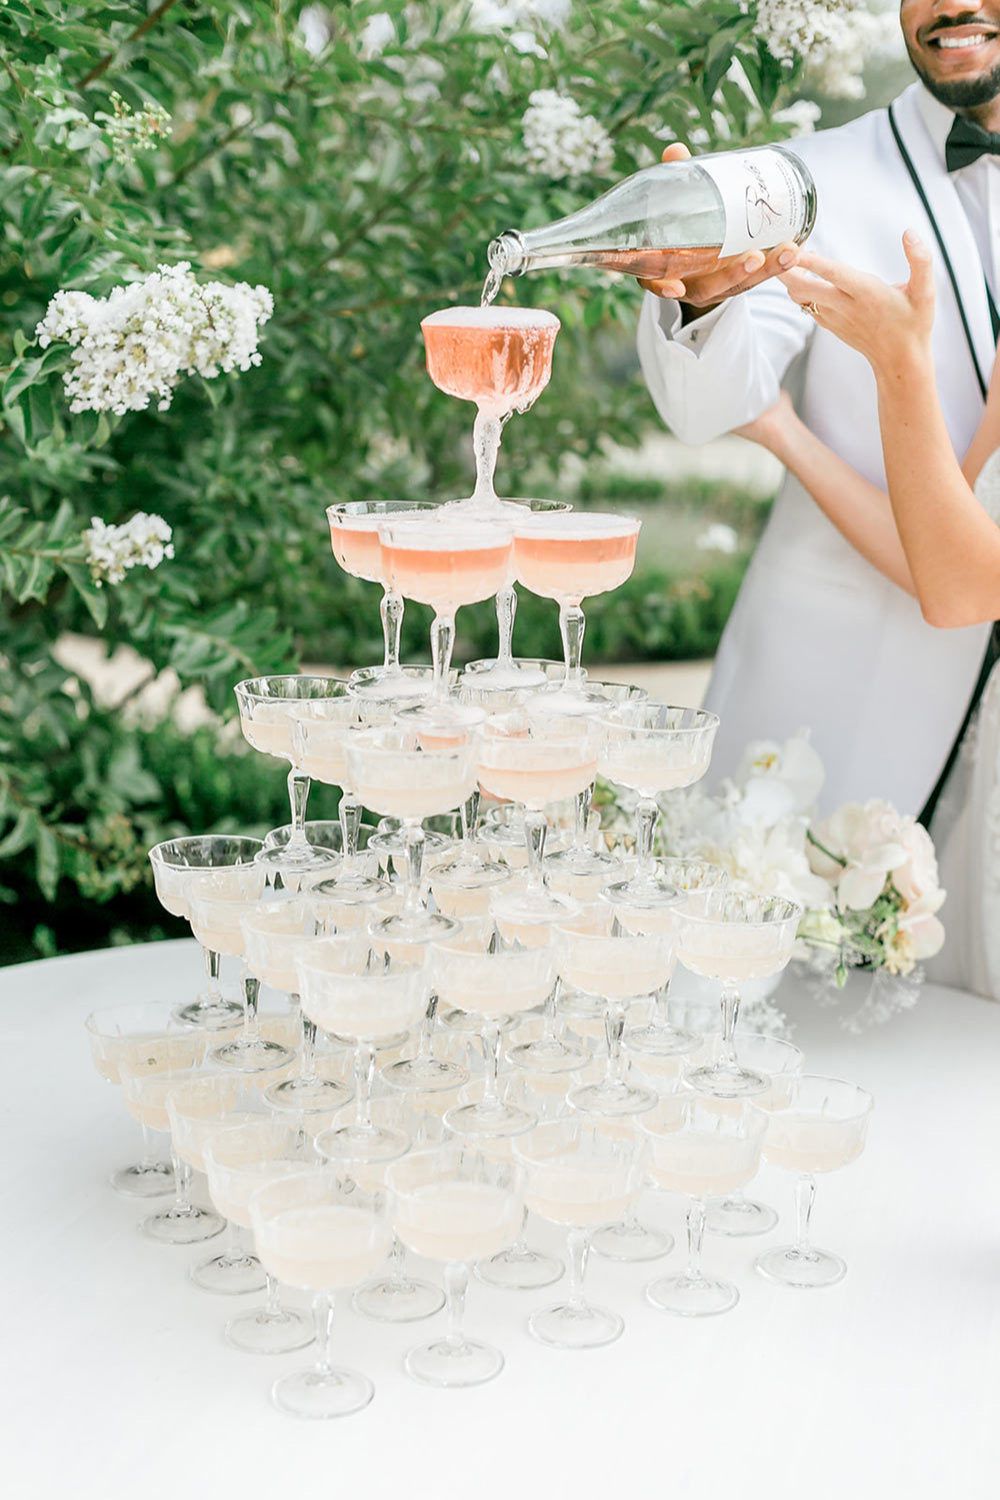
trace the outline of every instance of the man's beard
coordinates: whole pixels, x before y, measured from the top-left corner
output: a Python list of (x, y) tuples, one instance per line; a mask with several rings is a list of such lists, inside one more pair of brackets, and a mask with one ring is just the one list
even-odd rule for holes
[(911, 55), (910, 60), (920, 80), (928, 90), (941, 104), (956, 111), (976, 109), (993, 102), (1000, 94), (1000, 65), (977, 78), (948, 82), (937, 80), (927, 73)]

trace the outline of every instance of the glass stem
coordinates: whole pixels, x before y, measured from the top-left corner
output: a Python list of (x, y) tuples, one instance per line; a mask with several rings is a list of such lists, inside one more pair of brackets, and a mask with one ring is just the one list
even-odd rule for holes
[(208, 984), (205, 1000), (208, 1005), (216, 1004), (222, 999), (220, 982), (221, 960), (220, 954), (203, 947), (202, 954), (208, 980)]
[(265, 1292), (264, 1315), (269, 1318), (278, 1318), (281, 1314), (279, 1287), (277, 1280), (268, 1273), (265, 1273)]
[(399, 669), (399, 654), (401, 627), (404, 611), (404, 601), (401, 595), (390, 589), (386, 589), (383, 594), (380, 609), (384, 640), (384, 671), (396, 673)]
[(499, 1106), (498, 1080), (499, 1076), (501, 1036), (501, 1028), (496, 1022), (488, 1021), (484, 1024), (481, 1034), (481, 1039), (484, 1057), (485, 1071), (483, 1099), (482, 1103), (485, 1108), (495, 1108)]
[(578, 687), (582, 680), (581, 657), (585, 626), (585, 617), (582, 608), (577, 604), (564, 603), (560, 605), (559, 622), (564, 653), (565, 669), (564, 686), (571, 688)]
[(371, 1109), (371, 1090), (375, 1066), (375, 1049), (368, 1043), (361, 1042), (356, 1046), (354, 1061), (354, 1078), (356, 1097), (356, 1127), (369, 1132), (372, 1128)]
[(543, 1014), (543, 1041), (550, 1042), (557, 1039), (557, 1006), (561, 988), (561, 978), (557, 977), (544, 1003)]
[(637, 874), (643, 878), (650, 878), (655, 870), (655, 857), (653, 852), (654, 838), (659, 811), (657, 801), (652, 798), (640, 798), (635, 808), (635, 838), (637, 865)]
[(310, 778), (292, 767), (287, 775), (287, 784), (291, 817), (291, 832), (286, 848), (295, 851), (307, 851), (309, 846), (305, 831), (305, 821), (306, 807), (311, 784)]
[(585, 853), (589, 852), (588, 829), (594, 791), (594, 783), (592, 783), (577, 795), (575, 806), (574, 848), (578, 853)]
[(810, 1223), (816, 1190), (815, 1178), (810, 1174), (804, 1173), (798, 1176), (795, 1187), (796, 1235), (795, 1249), (800, 1256), (809, 1257), (812, 1253), (810, 1238)]
[(155, 1155), (153, 1137), (148, 1125), (141, 1123), (142, 1141), (142, 1151), (140, 1165), (143, 1170), (150, 1170), (155, 1164)]
[(432, 1041), (435, 1021), (439, 1000), (437, 992), (432, 990), (429, 997), (424, 1019), (421, 1029), (417, 1055), (417, 1060), (424, 1062), (431, 1061), (433, 1056)]
[(188, 1163), (182, 1160), (176, 1152), (171, 1150), (171, 1160), (175, 1182), (175, 1196), (174, 1211), (178, 1213), (189, 1213), (191, 1209), (191, 1186), (192, 1170)]
[(718, 1067), (725, 1069), (734, 1069), (738, 1067), (734, 1040), (739, 1011), (740, 995), (738, 987), (728, 980), (723, 986), (721, 997), (722, 1027), (722, 1045)]
[(567, 1240), (568, 1278), (568, 1294), (567, 1301), (572, 1308), (582, 1309), (585, 1305), (583, 1294), (584, 1282), (590, 1247), (590, 1237), (588, 1232), (579, 1228), (570, 1229)]
[(388, 1280), (394, 1285), (399, 1286), (405, 1283), (406, 1278), (403, 1273), (405, 1249), (398, 1236), (394, 1235), (387, 1259), (388, 1263)]
[(465, 1343), (462, 1330), (469, 1277), (468, 1267), (463, 1262), (447, 1262), (444, 1268), (444, 1285), (446, 1300), (447, 1332), (447, 1342), (454, 1348), (459, 1348)]
[(669, 978), (657, 993), (655, 998), (654, 1021), (654, 1027), (658, 1030), (666, 1030), (670, 1029), (669, 1008), (671, 982)]
[(245, 971), (242, 980), (244, 999), (244, 1009), (243, 1046), (251, 1046), (259, 1040), (259, 1031), (257, 1018), (260, 984), (260, 980)]
[(473, 438), (473, 447), (476, 470), (476, 485), (471, 499), (476, 502), (489, 504), (496, 499), (494, 477), (503, 423), (496, 412), (488, 408), (478, 407), (474, 423)]
[(317, 1345), (319, 1352), (317, 1364), (317, 1374), (328, 1375), (332, 1370), (332, 1347), (333, 1325), (335, 1306), (333, 1293), (325, 1292), (317, 1295), (314, 1306)]
[(513, 666), (512, 647), (512, 637), (517, 607), (517, 594), (512, 584), (498, 591), (495, 599), (498, 631), (498, 643), (497, 666), (509, 669)]
[(359, 832), (362, 814), (362, 806), (358, 799), (350, 792), (345, 789), (342, 793), (339, 805), (339, 818), (341, 830), (341, 840), (345, 869), (350, 869), (357, 855)]
[(454, 643), (455, 625), (454, 615), (436, 614), (431, 627), (431, 648), (433, 672), (433, 695), (436, 700), (442, 701), (447, 698), (449, 676)]
[(423, 909), (421, 897), (422, 873), (425, 838), (420, 822), (406, 821), (403, 831), (406, 854), (406, 873), (403, 908), (403, 913), (410, 916), (420, 914)]
[(701, 1259), (706, 1213), (704, 1202), (700, 1199), (692, 1199), (688, 1209), (687, 1224), (688, 1261), (686, 1275), (688, 1279), (699, 1282), (702, 1278)]
[(301, 1080), (308, 1082), (314, 1081), (316, 1077), (315, 1062), (315, 1046), (317, 1034), (317, 1027), (315, 1022), (307, 1017), (303, 1012), (301, 1016), (301, 1032), (300, 1065), (299, 1075)]
[(463, 804), (460, 810), (461, 836), (461, 859), (464, 864), (472, 865), (474, 856), (474, 847), (477, 835), (481, 794), (477, 788)]
[(544, 812), (527, 808), (524, 813), (524, 825), (528, 859), (527, 888), (529, 892), (540, 893), (544, 887), (543, 864), (545, 846), (547, 834), (547, 822)]
[(622, 1040), (625, 1022), (625, 1007), (618, 1001), (608, 1001), (605, 1016), (605, 1032), (608, 1051), (608, 1057), (606, 1078), (608, 1082), (617, 1083), (621, 1081), (623, 1064), (622, 1059)]

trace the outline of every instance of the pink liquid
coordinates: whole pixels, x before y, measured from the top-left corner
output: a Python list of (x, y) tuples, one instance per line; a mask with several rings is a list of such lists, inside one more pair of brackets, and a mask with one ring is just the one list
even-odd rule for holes
[(543, 764), (536, 766), (517, 766), (480, 764), (478, 771), (481, 790), (495, 797), (539, 810), (553, 803), (576, 795), (590, 785), (596, 775), (597, 766), (596, 757), (583, 761), (576, 759), (566, 764)]
[(382, 558), (378, 534), (378, 526), (386, 521), (386, 514), (375, 514), (370, 517), (353, 517), (348, 521), (339, 524), (331, 522), (330, 529), (332, 550), (335, 558), (344, 571), (363, 580), (385, 584), (382, 567)]
[(459, 308), (442, 310), (421, 321), (428, 373), (438, 389), (501, 414), (532, 405), (550, 380), (554, 343), (560, 324), (553, 314), (525, 309)]
[(393, 588), (405, 598), (429, 605), (440, 614), (453, 614), (459, 607), (491, 598), (510, 581), (512, 545), (457, 546), (454, 550), (408, 547), (397, 541), (382, 543), (382, 566)]
[(634, 568), (638, 534), (638, 527), (629, 533), (618, 535), (543, 535), (519, 534), (514, 539), (514, 568), (517, 581), (533, 592), (544, 597), (572, 603), (615, 589), (627, 580)]

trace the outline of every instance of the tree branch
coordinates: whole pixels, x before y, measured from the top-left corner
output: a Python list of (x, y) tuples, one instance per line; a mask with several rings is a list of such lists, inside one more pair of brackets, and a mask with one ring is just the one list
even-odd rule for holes
[[(127, 46), (139, 40), (156, 25), (161, 18), (176, 4), (178, 0), (160, 0), (160, 2), (148, 15), (125, 39), (123, 46)], [(82, 90), (102, 76), (110, 67), (120, 48), (103, 56), (80, 81), (77, 87)]]

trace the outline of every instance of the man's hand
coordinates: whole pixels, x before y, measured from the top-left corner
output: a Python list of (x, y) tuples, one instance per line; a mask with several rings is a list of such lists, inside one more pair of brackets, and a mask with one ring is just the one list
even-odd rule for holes
[[(710, 271), (690, 276), (684, 281), (675, 279), (640, 279), (641, 286), (658, 296), (675, 299), (682, 303), (685, 321), (689, 321), (711, 310), (722, 302), (794, 267), (798, 258), (799, 247), (793, 243), (784, 243), (765, 253), (753, 251), (744, 256), (728, 257)], [(682, 143), (673, 143), (662, 152), (662, 160), (666, 162), (688, 160), (692, 154)]]

